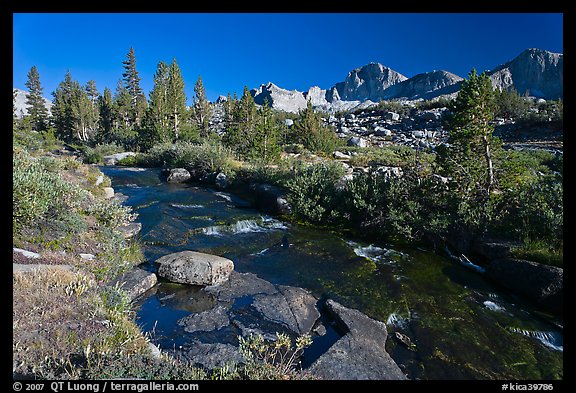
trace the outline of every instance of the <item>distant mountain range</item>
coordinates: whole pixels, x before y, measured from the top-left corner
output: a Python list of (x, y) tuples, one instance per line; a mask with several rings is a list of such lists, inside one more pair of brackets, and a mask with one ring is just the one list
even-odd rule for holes
[[(327, 90), (315, 86), (304, 92), (283, 89), (270, 82), (250, 91), (256, 103), (262, 106), (266, 101), (275, 109), (296, 113), (305, 107), (309, 98), (314, 107), (331, 112), (335, 111), (367, 107), (381, 100), (390, 100), (394, 99), (405, 100), (431, 99), (443, 96), (453, 96), (459, 91), (463, 78), (450, 72), (442, 70), (423, 73), (409, 78), (379, 63), (369, 63), (348, 73), (345, 79)], [(563, 97), (563, 54), (539, 49), (526, 49), (515, 58), (488, 72), (495, 88), (502, 89), (514, 88), (521, 95), (527, 94), (546, 99), (557, 99)], [(13, 88), (16, 92), (16, 113), (19, 118), (27, 113), (26, 97), (28, 93), (20, 89)], [(46, 105), (49, 111), (52, 105), (51, 101), (45, 98)]]
[[(368, 106), (381, 100), (399, 99), (404, 100), (432, 99), (437, 97), (453, 95), (459, 91), (463, 78), (445, 70), (427, 72), (408, 78), (398, 72), (378, 63), (371, 63), (350, 71), (344, 81), (337, 83), (327, 91), (315, 86), (304, 92), (283, 89), (270, 82), (250, 91), (256, 103), (262, 105), (266, 99), (273, 108), (295, 113), (306, 106), (306, 100), (310, 98), (312, 105), (325, 110), (339, 110)], [(502, 89), (514, 88), (521, 95), (527, 93), (532, 96), (547, 99), (563, 98), (563, 54), (555, 53), (539, 49), (527, 49), (512, 60), (497, 67), (488, 73), (495, 88)]]

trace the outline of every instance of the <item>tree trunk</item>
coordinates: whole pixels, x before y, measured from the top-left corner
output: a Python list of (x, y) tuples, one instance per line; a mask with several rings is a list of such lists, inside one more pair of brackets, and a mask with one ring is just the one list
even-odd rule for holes
[(488, 193), (490, 192), (494, 184), (493, 162), (492, 161), (489, 142), (487, 137), (485, 135), (483, 138), (485, 150), (485, 157), (488, 168), (488, 184), (487, 189)]

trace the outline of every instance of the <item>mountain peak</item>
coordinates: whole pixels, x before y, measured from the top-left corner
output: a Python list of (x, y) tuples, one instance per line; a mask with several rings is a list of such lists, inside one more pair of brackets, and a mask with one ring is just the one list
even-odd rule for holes
[(492, 71), (489, 74), (495, 87), (501, 89), (508, 89), (513, 88), (521, 95), (527, 93), (533, 96), (549, 99), (555, 99), (563, 97), (563, 54), (535, 48), (528, 48), (520, 53), (517, 57), (497, 67)]

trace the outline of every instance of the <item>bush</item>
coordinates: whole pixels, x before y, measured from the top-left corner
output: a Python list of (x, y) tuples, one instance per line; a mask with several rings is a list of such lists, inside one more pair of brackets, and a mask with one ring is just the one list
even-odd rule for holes
[(278, 380), (297, 379), (299, 376), (297, 368), (299, 358), (302, 354), (304, 349), (312, 343), (311, 337), (308, 335), (301, 336), (296, 339), (294, 345), (286, 334), (282, 334), (276, 333), (276, 340), (268, 342), (264, 339), (262, 335), (251, 335), (246, 338), (239, 336), (240, 348), (240, 352), (243, 356), (245, 360), (245, 365), (239, 372), (244, 378), (254, 380)]
[(115, 143), (111, 143), (107, 144), (99, 144), (94, 147), (85, 146), (81, 149), (84, 157), (84, 163), (93, 164), (103, 164), (103, 157), (109, 155), (125, 151), (123, 147)]
[(48, 218), (54, 218), (66, 211), (77, 208), (87, 197), (87, 191), (76, 185), (64, 181), (58, 173), (46, 169), (45, 164), (54, 161), (34, 158), (24, 150), (14, 147), (13, 152), (13, 226), (15, 230), (32, 225), (37, 221)]
[(337, 213), (338, 195), (335, 184), (342, 178), (345, 172), (343, 167), (340, 163), (329, 161), (315, 164), (299, 164), (294, 170), (293, 177), (286, 182), (286, 186), (290, 192), (290, 198), (294, 210), (294, 214), (298, 217), (316, 223), (327, 223), (335, 220)]
[(199, 174), (204, 175), (216, 172), (224, 172), (228, 175), (232, 175), (233, 171), (237, 166), (234, 156), (231, 150), (223, 146), (218, 142), (206, 141), (201, 144), (195, 144), (187, 142), (168, 143), (164, 143), (156, 145), (147, 152), (138, 156), (137, 163), (144, 166), (153, 167), (166, 167), (173, 168), (180, 167)]

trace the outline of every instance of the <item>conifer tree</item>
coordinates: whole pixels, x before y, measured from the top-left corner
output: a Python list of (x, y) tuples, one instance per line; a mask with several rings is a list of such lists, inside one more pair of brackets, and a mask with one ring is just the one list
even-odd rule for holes
[(474, 68), (469, 74), (468, 80), (464, 80), (461, 88), (451, 107), (452, 115), (447, 121), (447, 125), (450, 131), (449, 141), (450, 147), (447, 152), (450, 156), (442, 155), (445, 165), (449, 167), (453, 175), (457, 175), (460, 179), (462, 184), (468, 188), (478, 185), (487, 197), (497, 184), (494, 173), (493, 154), (492, 150), (493, 144), (492, 136), (494, 129), (492, 122), (494, 117), (495, 103), (495, 98), (491, 80), (485, 72), (479, 76)]
[(222, 140), (226, 145), (234, 150), (243, 157), (248, 157), (250, 152), (251, 140), (253, 138), (256, 124), (257, 114), (257, 108), (252, 96), (247, 86), (244, 86), (243, 94), (240, 100), (234, 105), (230, 105), (229, 110), (232, 110), (231, 123), (227, 128), (226, 134)]
[(168, 65), (161, 60), (154, 75), (154, 85), (149, 96), (149, 104), (146, 115), (146, 134), (147, 144), (151, 145), (157, 142), (166, 141), (170, 140), (168, 97)]
[(86, 142), (90, 139), (92, 131), (91, 126), (96, 123), (95, 119), (93, 117), (92, 105), (87, 93), (77, 81), (74, 81), (72, 85), (72, 98), (71, 103), (74, 137), (81, 142)]
[(99, 110), (98, 99), (100, 95), (97, 89), (95, 80), (89, 80), (85, 86), (85, 90), (88, 98), (90, 102), (90, 110), (88, 120), (88, 128), (91, 135), (95, 133), (98, 127), (99, 117)]
[(126, 130), (130, 128), (131, 124), (131, 98), (129, 93), (125, 86), (123, 85), (122, 80), (119, 80), (117, 84), (116, 90), (114, 98), (114, 115), (115, 123), (114, 130), (122, 129)]
[(184, 83), (180, 69), (175, 59), (174, 58), (168, 69), (167, 98), (167, 104), (169, 116), (169, 123), (173, 139), (175, 141), (179, 140), (180, 132), (181, 129), (187, 119), (186, 97), (184, 89)]
[(35, 65), (33, 66), (28, 74), (28, 79), (25, 85), (28, 87), (28, 92), (26, 104), (28, 105), (28, 114), (32, 127), (37, 131), (43, 131), (47, 129), (48, 115), (48, 111), (45, 105), (44, 99), (42, 95), (44, 90), (41, 86), (39, 73)]
[(125, 85), (124, 85), (129, 95), (130, 99), (129, 126), (139, 126), (140, 124), (146, 109), (146, 100), (141, 88), (140, 83), (141, 79), (138, 75), (138, 71), (136, 69), (136, 62), (134, 49), (131, 47), (127, 55), (127, 59), (123, 61), (124, 71), (122, 75)]
[(280, 154), (280, 147), (278, 143), (278, 128), (276, 123), (275, 123), (271, 108), (266, 101), (263, 106), (259, 109), (254, 134), (250, 141), (251, 143), (249, 154), (252, 159), (258, 161), (266, 163), (272, 162), (278, 158)]
[(102, 133), (100, 139), (103, 141), (110, 142), (111, 135), (113, 123), (113, 102), (112, 95), (110, 89), (106, 87), (102, 95), (98, 97), (98, 101), (99, 127)]
[(196, 122), (197, 126), (200, 131), (200, 136), (205, 137), (208, 135), (209, 131), (208, 126), (212, 111), (210, 104), (207, 99), (201, 76), (199, 76), (194, 88), (195, 95), (193, 105), (193, 115)]
[(63, 140), (70, 141), (73, 137), (74, 119), (72, 111), (72, 101), (74, 84), (69, 70), (68, 70), (63, 81), (58, 86), (56, 90), (52, 94), (54, 97), (52, 108), (51, 108), (57, 135)]

